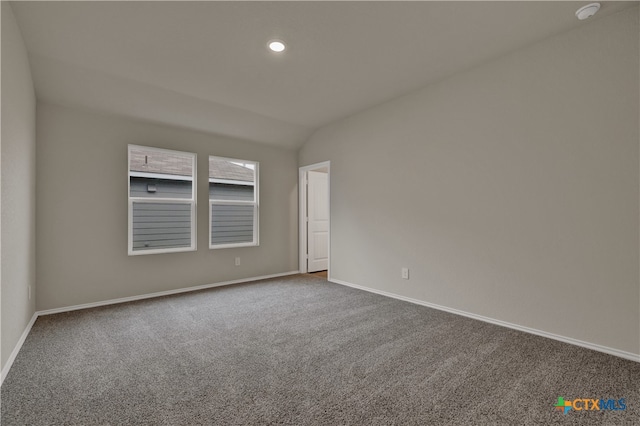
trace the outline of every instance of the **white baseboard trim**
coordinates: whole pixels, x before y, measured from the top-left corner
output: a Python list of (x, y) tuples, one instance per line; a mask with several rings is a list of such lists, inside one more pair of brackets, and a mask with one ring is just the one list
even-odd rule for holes
[(333, 283), (350, 287), (388, 297), (443, 311), (512, 329), (544, 337), (612, 355), (636, 362), (640, 362), (640, 354), (636, 354), (620, 350), (551, 333), (491, 318), (432, 303), (362, 286), (333, 278), (327, 280)]
[(27, 325), (24, 330), (21, 336), (9, 357), (5, 365), (2, 369), (0, 375), (0, 386), (2, 385), (17, 356), (27, 337), (30, 332), (33, 325), (38, 317), (38, 313), (35, 312)]
[(146, 294), (115, 299), (70, 306), (39, 311), (35, 313), (39, 316), (48, 315), (84, 309), (129, 302), (134, 301), (165, 296), (202, 290), (211, 288), (243, 283), (298, 274), (300, 271), (291, 271), (287, 272), (261, 276), (234, 280), (196, 286)]

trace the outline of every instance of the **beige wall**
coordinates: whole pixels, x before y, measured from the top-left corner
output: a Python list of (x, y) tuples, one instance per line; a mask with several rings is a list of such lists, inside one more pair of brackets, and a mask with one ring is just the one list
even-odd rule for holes
[[(299, 152), (299, 166), (331, 160), (331, 272), (332, 278), (635, 354), (640, 354), (639, 236), (639, 82), (638, 9), (632, 8), (538, 43), (507, 56), (459, 74), (419, 91), (363, 112), (317, 131)], [(403, 266), (410, 267), (411, 280), (401, 280), (400, 271)]]
[[(1, 290), (1, 365), (3, 369), (35, 311), (35, 148), (36, 144), (35, 125), (36, 102), (26, 50), (24, 43), (9, 3), (4, 1), (1, 4), (2, 25), (1, 38), (2, 63), (1, 166)], [(29, 301), (29, 285), (32, 289), (32, 297)]]
[[(282, 149), (185, 130), (45, 104), (38, 104), (37, 182), (38, 186), (37, 236), (38, 310), (56, 308), (200, 285), (286, 272), (297, 270), (297, 163), (295, 151)], [(198, 153), (197, 219), (198, 251), (192, 252), (127, 256), (127, 144), (138, 144)], [(208, 250), (208, 155), (246, 159), (260, 162), (260, 247)], [(234, 256), (241, 256), (241, 267), (234, 266)]]

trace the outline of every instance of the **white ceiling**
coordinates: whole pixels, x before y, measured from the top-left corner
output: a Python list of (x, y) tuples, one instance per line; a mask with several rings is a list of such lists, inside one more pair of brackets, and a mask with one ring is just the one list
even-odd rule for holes
[[(12, 6), (27, 45), (37, 97), (44, 101), (84, 107), (292, 148), (300, 146), (316, 128), (421, 87), (455, 73), (579, 25), (589, 25), (574, 18), (576, 9), (589, 1), (575, 2), (173, 2), (12, 2)], [(630, 2), (604, 2), (595, 20), (634, 4)], [(267, 51), (266, 44), (270, 38), (284, 39), (290, 48), (280, 56)]]

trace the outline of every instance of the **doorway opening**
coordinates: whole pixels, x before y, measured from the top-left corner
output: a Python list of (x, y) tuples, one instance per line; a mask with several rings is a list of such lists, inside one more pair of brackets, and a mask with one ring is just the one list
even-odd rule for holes
[(301, 273), (317, 273), (322, 276), (326, 273), (327, 280), (330, 276), (330, 162), (324, 162), (302, 167), (299, 170), (300, 205), (299, 212), (300, 235), (299, 242), (299, 268)]

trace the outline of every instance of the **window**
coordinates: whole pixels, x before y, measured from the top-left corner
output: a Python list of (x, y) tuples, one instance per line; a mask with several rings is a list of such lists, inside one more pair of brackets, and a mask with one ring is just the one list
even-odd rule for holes
[(250, 161), (209, 156), (209, 203), (210, 249), (249, 246), (255, 246), (259, 244), (258, 220), (259, 216), (258, 163)]
[(194, 177), (196, 173), (196, 154), (141, 146), (129, 145), (128, 156), (129, 199), (128, 206), (129, 223), (128, 238), (128, 255), (163, 253), (196, 250), (196, 183)]

